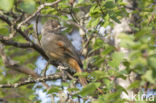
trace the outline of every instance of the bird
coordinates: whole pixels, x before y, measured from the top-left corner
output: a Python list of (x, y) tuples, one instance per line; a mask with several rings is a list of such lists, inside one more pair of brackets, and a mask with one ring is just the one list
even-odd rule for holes
[[(82, 69), (82, 63), (79, 55), (75, 48), (72, 44), (70, 40), (64, 35), (63, 36), (62, 29), (64, 27), (61, 27), (60, 22), (58, 20), (50, 19), (51, 20), (47, 20), (46, 24), (45, 22), (41, 31), (42, 36), (41, 41), (41, 46), (44, 51), (49, 58), (51, 60), (56, 61), (60, 61), (58, 62), (67, 64), (78, 73), (81, 74), (82, 74), (83, 70)], [(79, 77), (80, 84), (83, 86), (85, 86), (87, 85), (87, 81), (85, 77)]]

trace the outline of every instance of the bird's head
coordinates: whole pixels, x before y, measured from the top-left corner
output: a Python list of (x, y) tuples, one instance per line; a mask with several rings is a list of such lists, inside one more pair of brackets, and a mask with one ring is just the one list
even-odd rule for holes
[(62, 28), (59, 22), (60, 21), (54, 20), (49, 20), (44, 24), (43, 28), (43, 32), (52, 32), (56, 33), (61, 32), (61, 30), (63, 27)]

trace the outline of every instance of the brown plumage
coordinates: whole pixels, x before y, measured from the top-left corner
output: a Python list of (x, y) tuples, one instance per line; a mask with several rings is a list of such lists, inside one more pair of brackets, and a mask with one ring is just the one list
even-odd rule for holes
[[(80, 58), (77, 52), (72, 44), (68, 39), (67, 37), (61, 34), (61, 28), (60, 23), (56, 20), (48, 20), (44, 25), (42, 30), (42, 34), (41, 45), (43, 49), (47, 55), (50, 59), (59, 61), (63, 63), (67, 63), (71, 68), (75, 69), (78, 73), (82, 73), (81, 67), (82, 65)], [(83, 86), (87, 84), (87, 82), (85, 78), (81, 77), (79, 78), (80, 82)]]

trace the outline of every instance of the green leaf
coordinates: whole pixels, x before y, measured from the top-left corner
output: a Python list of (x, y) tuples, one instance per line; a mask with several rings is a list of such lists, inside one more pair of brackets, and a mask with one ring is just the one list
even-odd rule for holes
[(94, 43), (94, 48), (95, 50), (101, 48), (103, 46), (104, 42), (101, 38), (96, 38), (95, 45)]
[(68, 88), (69, 93), (70, 92), (77, 91), (80, 89), (76, 88)]
[(83, 3), (85, 1), (83, 0), (78, 0), (78, 3)]
[(112, 15), (111, 18), (112, 19), (116, 22), (118, 23), (122, 23), (120, 21), (116, 16), (117, 15)]
[(106, 47), (102, 53), (102, 55), (106, 55), (113, 51), (114, 49), (114, 47), (109, 45), (110, 46)]
[(108, 13), (104, 18), (104, 23), (103, 25), (105, 28), (109, 25), (110, 21), (109, 23), (110, 19), (109, 21), (110, 18)]
[(33, 13), (35, 9), (35, 5), (36, 5), (34, 0), (24, 0), (19, 4), (21, 5), (19, 5), (22, 10), (27, 13)]
[(121, 40), (120, 45), (121, 46), (125, 48), (129, 48), (137, 44), (134, 42), (134, 37), (135, 36), (131, 35), (124, 34), (123, 33), (121, 34), (117, 37)]
[(97, 103), (125, 103), (121, 98), (121, 92), (122, 94), (121, 89), (122, 88), (116, 87), (120, 89), (119, 90), (117, 89), (118, 90), (112, 93), (107, 93), (104, 95), (99, 96), (98, 101)]
[(98, 70), (95, 71), (90, 74), (94, 77), (96, 77), (97, 80), (108, 77), (108, 74), (107, 76), (106, 72)]
[(128, 88), (128, 89), (132, 89), (137, 88), (140, 86), (140, 81), (137, 80), (132, 83), (130, 85)]
[(82, 72), (84, 73), (75, 73), (74, 76), (85, 77), (89, 76), (88, 75), (88, 73), (86, 72)]
[[(17, 76), (11, 77), (13, 76), (9, 75), (7, 76), (9, 77), (7, 81), (9, 83), (14, 83), (20, 80), (20, 78), (24, 77), (22, 76), (24, 75), (20, 74)], [(11, 78), (11, 79), (10, 80), (10, 78)]]
[(94, 83), (91, 83), (89, 84), (81, 90), (78, 94), (82, 96), (86, 96), (94, 93), (97, 88), (102, 84), (98, 82)]
[(112, 61), (109, 62), (109, 66), (114, 67), (112, 68), (117, 68), (120, 64), (121, 62), (124, 58), (124, 54), (121, 52), (114, 52), (112, 56)]
[(8, 11), (13, 7), (14, 1), (15, 0), (0, 0), (0, 9), (2, 9), (6, 11)]
[(57, 92), (61, 91), (60, 87), (56, 86), (52, 86), (52, 87), (48, 92), (48, 94), (53, 93), (59, 93)]
[(104, 6), (107, 8), (114, 8), (115, 6), (114, 2), (112, 0), (108, 0), (108, 2), (107, 0)]
[[(100, 8), (95, 5), (91, 7), (90, 10), (90, 15), (95, 18), (99, 17), (100, 14), (101, 16), (100, 12), (101, 14)], [(93, 18), (92, 17), (92, 19), (93, 19)]]
[[(112, 85), (111, 85), (111, 81), (109, 79), (103, 79), (103, 82), (106, 85), (106, 87), (108, 87), (111, 88)], [(111, 86), (110, 85), (111, 85)]]
[(143, 78), (152, 83), (155, 84), (156, 80), (153, 76), (153, 71), (152, 70), (148, 70), (143, 76)]
[(95, 60), (94, 64), (99, 67), (105, 60), (105, 58), (100, 58), (102, 57), (98, 56), (95, 58)]
[(118, 91), (123, 92), (125, 92), (127, 95), (128, 93), (125, 88), (119, 85), (116, 86), (116, 87)]
[(70, 85), (68, 82), (62, 82), (62, 86), (67, 87)]
[(148, 64), (153, 68), (156, 69), (156, 54), (149, 56), (148, 60)]
[(35, 95), (33, 94), (29, 96), (29, 99), (32, 100), (35, 98)]
[(96, 27), (98, 24), (100, 20), (100, 18), (95, 18), (97, 19), (92, 19), (91, 21), (91, 25), (92, 27)]
[(0, 21), (0, 34), (4, 34), (5, 35), (9, 34), (9, 29), (7, 24), (3, 22)]

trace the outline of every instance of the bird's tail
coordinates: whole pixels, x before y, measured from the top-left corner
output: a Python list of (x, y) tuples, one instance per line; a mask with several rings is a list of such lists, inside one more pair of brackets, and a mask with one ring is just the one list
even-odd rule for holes
[[(69, 65), (77, 71), (77, 73), (80, 73), (81, 75), (82, 71), (77, 61), (76, 60), (71, 58), (71, 59), (68, 60)], [(86, 78), (84, 77), (79, 77), (80, 82), (82, 86), (86, 86), (88, 84)], [(98, 91), (102, 94), (103, 94), (103, 91), (99, 88), (97, 88)]]
[[(78, 63), (75, 59), (71, 58), (68, 60), (69, 65), (76, 70), (76, 72), (81, 74), (82, 72), (82, 71)], [(84, 77), (79, 77), (80, 82), (82, 86), (84, 86), (88, 84), (86, 78)]]

